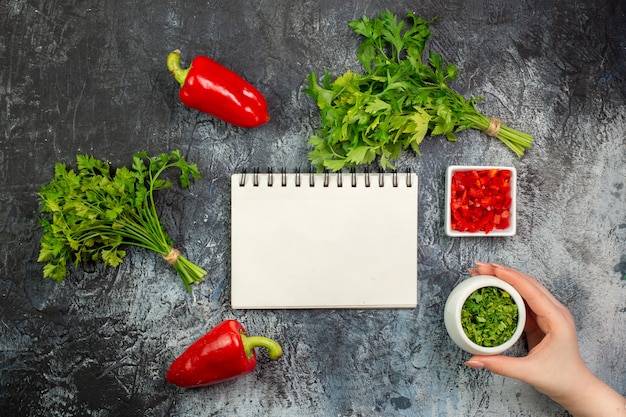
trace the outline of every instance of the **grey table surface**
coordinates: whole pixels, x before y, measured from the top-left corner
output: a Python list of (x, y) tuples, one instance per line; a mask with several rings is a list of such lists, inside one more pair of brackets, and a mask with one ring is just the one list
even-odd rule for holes
[[(564, 416), (564, 410), (523, 383), (463, 367), (468, 355), (452, 344), (445, 331), (442, 314), (447, 295), (475, 260), (505, 263), (535, 276), (571, 309), (576, 321), (582, 355), (592, 370), (622, 393), (626, 392), (626, 188), (626, 19), (623, 1), (382, 1), (147, 1), (5, 0), (0, 3), (0, 205), (0, 229), (4, 243), (0, 248), (0, 415), (5, 416), (502, 416)], [(459, 67), (460, 76), (452, 86), (464, 95), (484, 97), (478, 109), (534, 136), (536, 145), (519, 159), (498, 141), (476, 131), (463, 132), (455, 144), (435, 136), (424, 143), (421, 156), (404, 153), (398, 165), (419, 174), (419, 305), (416, 309), (362, 310), (233, 311), (229, 305), (230, 174), (254, 167), (308, 167), (308, 140), (320, 123), (316, 106), (302, 91), (309, 72), (360, 70), (355, 54), (359, 41), (346, 23), (363, 15), (374, 16), (387, 9), (402, 15), (410, 10), (426, 18), (436, 17), (430, 47)], [(157, 255), (133, 248), (118, 269), (86, 264), (71, 270), (63, 284), (44, 279), (37, 259), (40, 235), (37, 190), (51, 179), (55, 161), (73, 164), (76, 153), (88, 153), (117, 165), (128, 165), (134, 152), (145, 150), (152, 154), (178, 149), (201, 169), (204, 178), (186, 191), (171, 189), (158, 195), (161, 219), (182, 252), (209, 271), (206, 281), (187, 293), (173, 270)], [(514, 165), (518, 171), (519, 225), (515, 237), (463, 239), (446, 237), (443, 226), (445, 168), (452, 163)], [(255, 84), (266, 95), (272, 120), (256, 130), (236, 128), (180, 104), (176, 84), (164, 66), (165, 55), (177, 47), (183, 51), (183, 64), (197, 55), (208, 55)], [(258, 370), (248, 376), (211, 387), (187, 390), (168, 384), (163, 377), (170, 363), (187, 345), (227, 317), (240, 320), (249, 332), (271, 336), (283, 344), (285, 357), (273, 363), (260, 350)], [(526, 347), (521, 342), (509, 354), (523, 356)]]

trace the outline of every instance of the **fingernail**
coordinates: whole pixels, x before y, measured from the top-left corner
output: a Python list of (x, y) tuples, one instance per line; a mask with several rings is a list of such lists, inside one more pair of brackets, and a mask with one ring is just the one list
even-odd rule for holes
[(484, 262), (478, 261), (476, 261), (473, 263), (477, 266), (490, 266), (491, 264)]
[(506, 267), (502, 265), (495, 263), (490, 264), (495, 268), (501, 268), (506, 269)]
[(484, 368), (484, 363), (475, 360), (471, 360), (466, 362), (465, 361), (465, 365), (470, 368), (476, 369), (480, 369)]

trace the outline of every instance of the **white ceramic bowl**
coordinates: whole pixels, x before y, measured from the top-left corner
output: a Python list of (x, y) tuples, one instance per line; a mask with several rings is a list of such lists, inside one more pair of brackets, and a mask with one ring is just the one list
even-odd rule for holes
[[(465, 280), (456, 286), (450, 294), (445, 305), (444, 314), (445, 325), (448, 333), (452, 340), (462, 349), (471, 354), (490, 355), (500, 354), (513, 346), (519, 339), (522, 335), (526, 320), (526, 311), (524, 301), (522, 297), (514, 287), (497, 277), (485, 275), (479, 275)], [(517, 306), (518, 310), (518, 321), (516, 329), (512, 337), (508, 341), (501, 345), (493, 347), (487, 347), (481, 346), (471, 341), (462, 328), (461, 319), (461, 310), (466, 299), (477, 289), (491, 286), (496, 287), (506, 291), (511, 295)]]
[[(448, 167), (446, 175), (445, 214), (445, 231), (448, 236), (455, 237), (488, 237), (511, 236), (516, 235), (516, 201), (517, 185), (516, 170), (514, 167), (500, 166), (469, 166), (453, 165)], [(512, 200), (509, 210), (510, 214), (509, 220), (510, 224), (506, 229), (494, 229), (486, 233), (482, 231), (475, 232), (452, 230), (451, 219), (452, 214), (450, 205), (451, 199), (451, 192), (452, 178), (455, 172), (461, 171), (484, 170), (491, 170), (489, 169), (507, 170), (511, 171), (510, 188), (510, 196)]]

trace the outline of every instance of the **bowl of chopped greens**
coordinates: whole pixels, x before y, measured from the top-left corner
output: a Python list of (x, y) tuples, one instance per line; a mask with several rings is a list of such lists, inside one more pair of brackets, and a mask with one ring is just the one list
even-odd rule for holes
[(447, 299), (444, 311), (444, 320), (447, 332), (452, 340), (462, 349), (472, 354), (490, 355), (499, 354), (509, 349), (518, 341), (522, 334), (526, 320), (526, 312), (523, 298), (514, 287), (497, 277), (485, 275), (480, 275), (464, 280), (454, 288)]

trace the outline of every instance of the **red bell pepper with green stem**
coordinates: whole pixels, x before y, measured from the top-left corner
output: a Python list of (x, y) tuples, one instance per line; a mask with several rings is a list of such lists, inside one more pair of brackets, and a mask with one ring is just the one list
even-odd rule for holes
[(256, 366), (256, 358), (255, 347), (263, 347), (267, 349), (270, 359), (276, 360), (282, 356), (282, 348), (278, 342), (263, 336), (247, 336), (243, 326), (235, 320), (226, 320), (215, 327), (187, 348), (170, 366), (166, 375), (166, 381), (181, 387), (199, 387), (213, 384), (238, 377), (252, 372)]
[(179, 94), (181, 100), (186, 106), (206, 113), (234, 125), (246, 128), (256, 127), (269, 121), (266, 101), (263, 95), (253, 86), (237, 74), (211, 59), (205, 56), (199, 56), (193, 59), (189, 68), (183, 69), (180, 65), (180, 50), (175, 50), (167, 56), (167, 68), (181, 86)]

